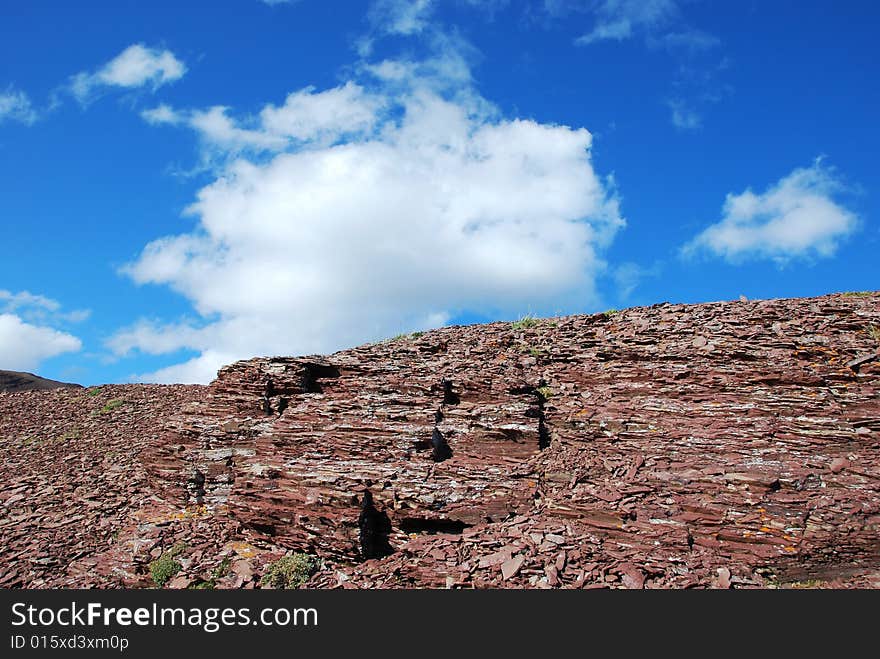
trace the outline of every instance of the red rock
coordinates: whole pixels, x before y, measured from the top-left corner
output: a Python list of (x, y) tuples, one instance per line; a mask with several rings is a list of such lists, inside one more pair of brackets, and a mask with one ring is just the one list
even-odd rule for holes
[(490, 567), (503, 564), (511, 559), (511, 551), (500, 551), (480, 558), (478, 564), (480, 568)]
[(166, 588), (173, 589), (186, 589), (193, 583), (193, 579), (185, 575), (180, 575), (172, 579), (166, 584)]
[(623, 584), (630, 589), (642, 589), (644, 586), (645, 576), (641, 570), (631, 563), (623, 563), (618, 568), (618, 570), (621, 575)]
[(232, 563), (231, 568), (232, 572), (241, 577), (244, 582), (252, 579), (254, 574), (253, 572), (253, 568), (249, 562), (245, 560), (240, 560)]
[(831, 472), (836, 474), (842, 471), (847, 468), (850, 464), (849, 460), (839, 457), (832, 460), (829, 467)]
[(555, 566), (557, 570), (561, 572), (564, 568), (566, 564), (567, 556), (566, 551), (561, 551), (556, 557), (555, 562)]
[[(233, 554), (231, 573), (215, 581), (218, 587), (253, 587), (272, 561), (297, 550), (317, 555), (325, 566), (309, 581), (309, 587), (444, 587), (450, 577), (466, 587), (545, 587), (556, 569), (556, 587), (580, 587), (610, 576), (614, 585), (680, 588), (723, 584), (718, 564), (738, 588), (818, 580), (868, 588), (875, 576), (880, 493), (876, 445), (880, 430), (880, 364), (874, 359), (848, 364), (877, 350), (865, 327), (880, 324), (880, 296), (831, 296), (809, 300), (779, 300), (685, 306), (664, 304), (606, 315), (562, 317), (517, 330), (508, 323), (448, 328), (321, 357), (260, 358), (227, 365), (209, 387), (108, 386), (97, 390), (60, 390), (0, 394), (0, 586), (32, 588), (150, 586), (149, 562), (178, 545), (186, 573), (208, 578)], [(390, 518), (392, 555), (358, 562), (357, 501), (366, 487)], [(448, 442), (453, 457), (435, 464), (428, 449), (435, 423)], [(270, 416), (260, 406), (269, 377), (274, 382)], [(523, 558), (518, 572), (506, 579), (499, 567), (516, 559)]]
[(524, 556), (521, 555), (514, 557), (504, 563), (501, 567), (502, 577), (505, 581), (513, 577), (519, 572), (525, 560)]

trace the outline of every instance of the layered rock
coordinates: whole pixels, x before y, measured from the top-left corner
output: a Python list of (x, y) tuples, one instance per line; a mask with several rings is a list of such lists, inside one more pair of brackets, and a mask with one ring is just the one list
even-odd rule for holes
[[(877, 358), (880, 319), (880, 294), (809, 299), (656, 306), (613, 313), (440, 329), (321, 357), (252, 359), (225, 367), (208, 389), (194, 388), (155, 414), (157, 438), (136, 440), (122, 473), (137, 474), (127, 523), (106, 550), (77, 559), (122, 585), (148, 584), (148, 562), (183, 542), (181, 574), (170, 585), (255, 586), (267, 563), (292, 550), (318, 554), (324, 566), (309, 582), (314, 587), (762, 587), (785, 584), (880, 586), (880, 369)], [(369, 561), (361, 558), (358, 521), (363, 490), (369, 490), (390, 522), (390, 555)], [(28, 516), (0, 526), (23, 534), (32, 520)], [(90, 584), (72, 564), (67, 583)], [(19, 471), (39, 471), (47, 466), (20, 460)], [(0, 397), (3, 410), (28, 403)], [(16, 497), (4, 488), (0, 500)]]
[[(764, 575), (793, 580), (832, 578), (877, 569), (880, 508), (878, 365), (875, 326), (880, 325), (878, 297), (833, 296), (817, 299), (656, 306), (615, 313), (439, 330), (318, 358), (266, 358), (237, 363), (222, 370), (201, 413), (188, 416), (178, 471), (205, 474), (203, 499), (224, 509), (256, 537), (279, 547), (309, 551), (344, 563), (358, 560), (357, 523), (359, 494), (367, 487), (390, 517), (397, 556), (340, 569), (346, 584), (380, 575), (386, 585), (465, 583), (489, 585), (499, 581), (500, 564), (522, 558), (522, 565), (503, 583), (544, 585), (604, 580), (612, 566), (624, 565), (628, 581), (675, 586), (716, 583), (719, 572), (748, 585), (764, 583)], [(484, 534), (502, 562), (478, 568), (487, 556), (460, 550)], [(447, 441), (453, 456), (435, 463), (430, 442), (435, 427)], [(496, 533), (514, 518), (519, 545), (497, 545)], [(560, 551), (567, 552), (563, 568), (556, 567)]]

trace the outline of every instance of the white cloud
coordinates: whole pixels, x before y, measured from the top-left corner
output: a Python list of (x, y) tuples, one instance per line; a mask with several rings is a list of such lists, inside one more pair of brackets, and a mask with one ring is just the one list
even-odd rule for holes
[(421, 32), (428, 26), (428, 18), (433, 10), (434, 4), (433, 0), (376, 0), (372, 5), (369, 13), (370, 19), (376, 28), (389, 34), (410, 35)]
[(68, 322), (73, 323), (82, 322), (90, 316), (90, 310), (84, 309), (62, 312), (60, 303), (50, 298), (25, 291), (14, 293), (7, 290), (0, 289), (0, 313), (16, 313), (31, 323)]
[(341, 135), (363, 133), (371, 130), (376, 121), (376, 115), (382, 104), (382, 100), (376, 96), (367, 94), (362, 87), (349, 81), (344, 85), (327, 91), (315, 93), (313, 86), (290, 94), (282, 107), (268, 106), (261, 111), (261, 124), (268, 133), (301, 141), (336, 141)]
[(82, 346), (79, 339), (69, 334), (48, 327), (33, 325), (22, 320), (19, 316), (8, 313), (0, 313), (0, 369), (20, 371), (33, 371), (46, 359), (63, 353), (79, 351)]
[(135, 44), (128, 47), (117, 56), (95, 72), (80, 72), (71, 78), (71, 91), (81, 101), (86, 101), (97, 87), (112, 86), (126, 88), (136, 88), (148, 85), (154, 90), (164, 85), (175, 81), (183, 77), (187, 70), (185, 64), (181, 61), (169, 50), (161, 50), (147, 47), (142, 44)]
[(595, 300), (594, 279), (604, 266), (600, 254), (623, 224), (611, 182), (596, 175), (590, 160), (591, 135), (586, 129), (505, 118), (472, 87), (469, 71), (455, 52), (443, 52), (430, 61), (388, 61), (360, 68), (364, 79), (322, 91), (309, 88), (293, 92), (281, 106), (267, 106), (258, 116), (235, 121), (228, 110), (212, 118), (221, 129), (194, 123), (192, 111), (186, 124), (232, 154), (220, 163), (216, 181), (203, 188), (188, 212), (198, 220), (193, 232), (154, 240), (125, 271), (136, 283), (166, 285), (187, 298), (201, 318), (198, 323), (140, 323), (115, 335), (107, 344), (119, 356), (135, 350), (156, 354), (195, 350), (195, 359), (141, 377), (153, 381), (208, 381), (222, 364), (258, 354), (301, 354), (329, 351), (407, 331), (435, 326), (466, 310), (514, 315), (528, 309), (581, 308)]
[(166, 104), (161, 104), (154, 108), (145, 110), (141, 112), (141, 117), (148, 123), (152, 125), (157, 125), (166, 124), (175, 125), (184, 121), (186, 119)]
[(667, 25), (680, 14), (676, 0), (602, 0), (594, 10), (595, 22), (592, 30), (578, 38), (575, 43), (579, 45), (587, 45), (601, 41), (612, 40), (621, 41), (632, 37), (639, 32), (650, 32)]
[(116, 356), (125, 356), (136, 350), (146, 354), (155, 355), (161, 355), (183, 349), (199, 349), (203, 347), (203, 341), (204, 333), (190, 324), (184, 323), (173, 325), (163, 325), (154, 321), (141, 320), (134, 325), (116, 333), (107, 341), (107, 345)]
[(238, 357), (232, 353), (224, 353), (207, 349), (197, 357), (185, 362), (160, 369), (152, 373), (136, 376), (132, 380), (142, 382), (167, 383), (208, 383), (214, 379), (220, 366), (234, 362)]
[(12, 311), (24, 307), (36, 307), (40, 309), (51, 311), (56, 311), (60, 308), (60, 304), (56, 301), (41, 295), (32, 294), (27, 291), (16, 293), (0, 289), (0, 307), (4, 311)]
[(382, 107), (383, 98), (366, 92), (360, 85), (349, 82), (338, 87), (319, 92), (310, 87), (289, 94), (282, 106), (267, 104), (257, 117), (236, 120), (229, 116), (229, 107), (216, 106), (203, 110), (176, 110), (165, 104), (143, 111), (140, 115), (151, 125), (172, 125), (185, 124), (197, 132), (207, 150), (206, 159), (210, 159), (218, 154), (237, 155), (241, 152), (282, 151), (294, 144), (314, 143), (328, 145), (346, 137), (351, 137), (371, 131), (377, 120), (377, 114)]
[(240, 128), (227, 114), (228, 107), (216, 106), (204, 111), (196, 111), (191, 114), (188, 120), (189, 124), (212, 146), (229, 151), (237, 151), (250, 148), (259, 149), (282, 149), (286, 141), (282, 137), (263, 131)]
[(728, 194), (724, 206), (722, 219), (707, 228), (683, 248), (683, 255), (688, 256), (702, 251), (732, 261), (739, 261), (746, 258), (767, 258), (783, 263), (795, 258), (830, 257), (835, 253), (841, 241), (857, 229), (859, 223), (857, 216), (843, 207), (832, 197), (844, 188), (831, 169), (823, 166), (818, 158), (811, 167), (797, 169), (760, 194), (756, 194), (749, 189), (740, 194)]
[(0, 125), (5, 121), (16, 121), (28, 125), (35, 123), (39, 117), (38, 113), (33, 107), (31, 100), (25, 92), (9, 87), (4, 92), (0, 92)]

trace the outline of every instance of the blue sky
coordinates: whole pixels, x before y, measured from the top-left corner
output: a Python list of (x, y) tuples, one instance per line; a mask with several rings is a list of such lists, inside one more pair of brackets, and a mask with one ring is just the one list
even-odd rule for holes
[(837, 291), (877, 289), (880, 88), (877, 3), (635, 0), (437, 0), (350, 2), (227, 0), (206, 5), (172, 2), (65, 3), (5, 3), (0, 24), (0, 211), (3, 253), (0, 263), (0, 366), (88, 384), (131, 381), (208, 382), (221, 364), (256, 355), (326, 352), (406, 332), (447, 324), (596, 311), (645, 304), (816, 295)]

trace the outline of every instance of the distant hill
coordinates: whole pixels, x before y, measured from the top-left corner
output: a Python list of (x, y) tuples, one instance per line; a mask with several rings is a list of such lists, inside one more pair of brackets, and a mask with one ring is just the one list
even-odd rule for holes
[(66, 388), (81, 388), (81, 385), (69, 383), (65, 383), (43, 378), (30, 373), (2, 370), (0, 370), (0, 392), (13, 392), (24, 391), (45, 390), (65, 387)]

